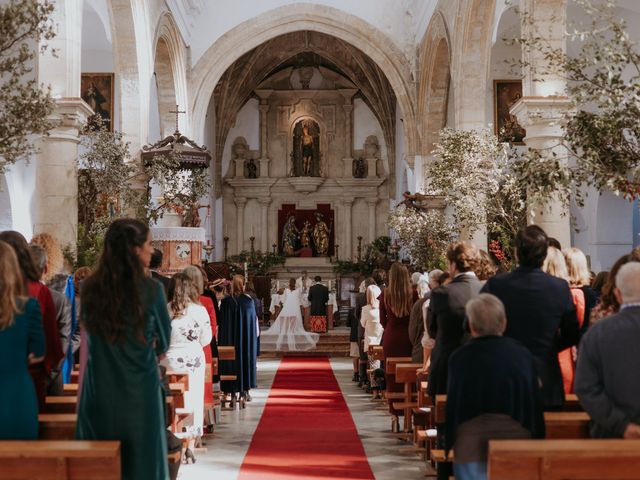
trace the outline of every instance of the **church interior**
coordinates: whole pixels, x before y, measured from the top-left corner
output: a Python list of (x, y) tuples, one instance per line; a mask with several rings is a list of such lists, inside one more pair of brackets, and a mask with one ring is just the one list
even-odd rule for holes
[[(640, 111), (640, 2), (633, 0), (248, 0), (0, 0), (0, 31), (16, 40), (0, 46), (0, 188), (0, 266), (16, 260), (26, 283), (48, 284), (57, 276), (69, 310), (68, 333), (62, 333), (60, 307), (56, 306), (63, 352), (51, 368), (45, 305), (41, 304), (46, 353), (28, 350), (29, 371), (33, 377), (34, 357), (44, 357), (48, 393), (42, 395), (37, 384), (37, 437), (11, 436), (10, 406), (0, 406), (0, 479), (222, 479), (556, 479), (640, 479), (640, 398), (626, 397), (607, 415), (639, 430), (618, 429), (607, 440), (592, 438), (597, 418), (579, 387), (580, 350), (588, 343), (589, 312), (601, 307), (607, 317), (632, 311), (640, 301), (614, 282), (626, 274), (623, 263), (640, 262), (640, 132), (630, 119)], [(528, 440), (487, 440), (481, 455), (461, 442), (449, 445), (447, 420), (467, 405), (453, 402), (452, 360), (448, 387), (435, 389), (435, 371), (458, 354), (478, 332), (472, 307), (492, 309), (491, 298), (498, 297), (506, 324), (495, 336), (513, 337), (513, 309), (551, 303), (521, 300), (515, 308), (502, 296), (497, 279), (522, 269), (533, 224), (560, 254), (568, 292), (589, 287), (572, 311), (580, 316), (580, 337), (563, 347), (573, 373), (560, 404), (543, 407), (513, 391), (477, 392), (491, 415), (503, 395), (521, 410), (511, 416), (526, 428), (522, 404), (537, 410), (544, 434), (526, 431)], [(168, 322), (144, 345), (152, 367), (163, 371), (152, 400), (162, 404), (161, 441), (137, 442), (80, 418), (101, 411), (103, 424), (124, 425), (131, 418), (99, 405), (99, 366), (114, 387), (141, 378), (126, 349), (137, 343), (129, 323), (126, 346), (114, 342), (110, 356), (99, 357), (104, 342), (91, 318), (91, 288), (118, 289), (117, 273), (99, 286), (109, 255), (116, 255), (114, 224), (136, 218), (149, 242), (135, 245), (146, 273), (161, 282), (160, 309), (148, 322)], [(435, 309), (437, 292), (461, 282), (460, 277), (477, 276), (483, 283), (464, 293), (488, 302), (477, 307), (467, 298), (444, 319)], [(0, 351), (26, 308), (10, 299), (9, 274), (0, 275), (0, 337)], [(146, 397), (132, 384), (112, 395), (134, 412)], [(572, 284), (570, 251), (578, 250), (592, 279)], [(16, 380), (0, 366), (2, 403), (9, 402)], [(567, 331), (565, 314), (546, 340), (558, 347)], [(206, 307), (209, 317), (187, 326), (189, 306)], [(32, 251), (28, 264), (43, 264), (39, 278), (31, 278), (19, 243)], [(545, 243), (540, 269), (558, 278)], [(134, 304), (147, 314), (150, 307), (126, 300), (116, 304), (121, 317)], [(488, 256), (490, 276), (467, 265)], [(441, 353), (455, 316), (455, 347)], [(148, 414), (131, 423), (144, 430), (156, 420)], [(180, 288), (198, 293), (179, 308)], [(369, 334), (367, 315), (385, 328)], [(594, 111), (602, 123), (580, 127)], [(638, 364), (637, 352), (624, 352), (630, 366)], [(402, 340), (393, 328), (404, 317)], [(204, 378), (204, 395), (193, 386)], [(17, 253), (3, 253), (6, 241)]]

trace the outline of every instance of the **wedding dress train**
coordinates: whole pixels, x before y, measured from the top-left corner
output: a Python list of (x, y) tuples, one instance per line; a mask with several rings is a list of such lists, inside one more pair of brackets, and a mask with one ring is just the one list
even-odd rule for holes
[(318, 341), (319, 335), (315, 333), (308, 332), (304, 329), (301, 311), (302, 297), (302, 289), (297, 289), (292, 291), (287, 290), (284, 301), (283, 307), (273, 325), (268, 329), (260, 333), (260, 347), (261, 351), (307, 351), (313, 349)]

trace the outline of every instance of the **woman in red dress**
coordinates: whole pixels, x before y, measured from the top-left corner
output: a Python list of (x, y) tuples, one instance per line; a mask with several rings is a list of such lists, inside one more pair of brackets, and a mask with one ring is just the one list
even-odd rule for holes
[(46, 350), (44, 361), (30, 366), (29, 370), (35, 385), (40, 412), (42, 410), (52, 369), (58, 368), (64, 356), (57, 326), (55, 306), (49, 288), (40, 282), (40, 276), (32, 260), (28, 245), (23, 235), (15, 231), (0, 232), (0, 240), (6, 242), (14, 249), (24, 278), (26, 282), (29, 296), (34, 298), (38, 301), (42, 315), (42, 324), (45, 336)]
[[(413, 291), (407, 267), (399, 263), (394, 263), (389, 272), (388, 285), (379, 298), (380, 302), (380, 320), (384, 330), (382, 342), (385, 358), (411, 356), (412, 346), (408, 331), (410, 314), (413, 304)], [(393, 372), (386, 371), (386, 392), (402, 392), (404, 388), (403, 384), (395, 383), (395, 376)], [(398, 416), (402, 415), (403, 411), (393, 409), (392, 402), (389, 402), (389, 410), (393, 417), (392, 427), (395, 428), (398, 424)]]

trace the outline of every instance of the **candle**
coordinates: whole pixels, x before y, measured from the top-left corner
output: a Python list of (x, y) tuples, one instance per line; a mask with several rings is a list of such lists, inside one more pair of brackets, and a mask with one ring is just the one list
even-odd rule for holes
[(280, 283), (278, 279), (276, 282), (276, 288), (279, 292), (280, 287)]
[(251, 236), (254, 237), (254, 227), (252, 223), (251, 228)]
[(328, 283), (328, 289), (331, 290), (331, 280), (329, 280)]

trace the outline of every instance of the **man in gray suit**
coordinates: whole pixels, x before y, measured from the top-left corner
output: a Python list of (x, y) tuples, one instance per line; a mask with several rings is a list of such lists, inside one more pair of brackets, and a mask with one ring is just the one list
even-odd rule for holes
[(615, 294), (621, 305), (618, 313), (602, 320), (588, 330), (580, 343), (574, 389), (582, 405), (592, 419), (591, 436), (597, 438), (640, 438), (640, 357), (638, 350), (640, 343), (640, 262), (630, 262), (621, 267), (615, 279)]

